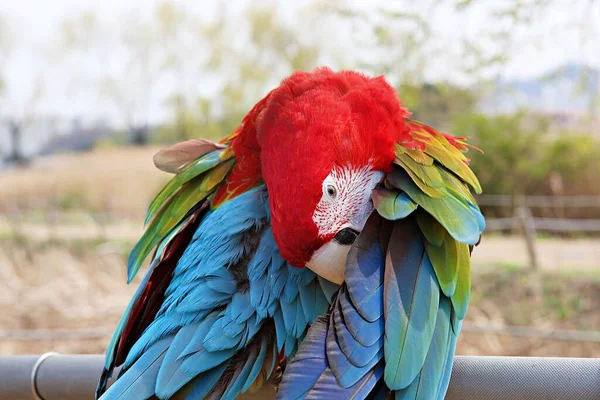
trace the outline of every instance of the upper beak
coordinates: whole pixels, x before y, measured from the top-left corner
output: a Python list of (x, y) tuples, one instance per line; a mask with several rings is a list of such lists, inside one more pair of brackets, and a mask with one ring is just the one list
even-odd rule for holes
[(342, 245), (352, 245), (360, 233), (360, 232), (350, 227), (347, 227), (342, 229), (334, 236), (334, 240), (338, 243)]

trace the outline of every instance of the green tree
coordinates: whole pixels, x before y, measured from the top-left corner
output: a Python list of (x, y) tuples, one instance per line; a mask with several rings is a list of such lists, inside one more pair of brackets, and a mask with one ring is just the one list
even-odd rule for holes
[(562, 194), (581, 194), (600, 195), (600, 184), (598, 180), (598, 171), (600, 171), (600, 144), (597, 139), (587, 134), (565, 133), (548, 144), (542, 163), (548, 166), (549, 172), (558, 180)]
[(483, 150), (484, 154), (473, 150), (469, 154), (472, 168), (481, 181), (485, 194), (510, 194), (517, 196), (526, 194), (529, 188), (548, 175), (549, 171), (548, 165), (544, 163), (547, 144), (546, 133), (548, 129), (547, 120), (542, 117), (534, 117), (522, 112), (514, 115), (500, 116), (487, 116), (480, 114), (475, 114), (458, 117), (453, 121), (451, 133), (468, 137), (471, 144)]
[(476, 106), (478, 95), (474, 90), (444, 83), (433, 84), (431, 83), (425, 83), (418, 85), (413, 85), (408, 83), (404, 83), (399, 85), (398, 91), (400, 98), (412, 113), (414, 118), (425, 122), (430, 125), (442, 130), (448, 130), (452, 121), (460, 116), (469, 115)]

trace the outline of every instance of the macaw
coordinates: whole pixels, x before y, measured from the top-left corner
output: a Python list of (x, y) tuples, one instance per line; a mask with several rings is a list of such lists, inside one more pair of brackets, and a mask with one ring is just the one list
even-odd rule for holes
[[(197, 139), (177, 144), (158, 153), (153, 160), (160, 169), (176, 174), (150, 204), (144, 233), (128, 259), (128, 281), (132, 280), (147, 257), (154, 250), (148, 270), (116, 328), (108, 349), (96, 396), (103, 400), (160, 398), (233, 399), (243, 393), (257, 391), (263, 384), (280, 381), (277, 397), (283, 399), (318, 398), (375, 398), (392, 394), (401, 399), (442, 399), (447, 389), (457, 337), (468, 307), (470, 288), (470, 249), (477, 244), (486, 223), (470, 191), (482, 191), (464, 153), (468, 148), (465, 138), (449, 136), (413, 119), (383, 77), (369, 77), (356, 72), (320, 69), (292, 74), (254, 106), (234, 132), (218, 143)], [(108, 381), (117, 365), (121, 370), (115, 382), (107, 389)]]

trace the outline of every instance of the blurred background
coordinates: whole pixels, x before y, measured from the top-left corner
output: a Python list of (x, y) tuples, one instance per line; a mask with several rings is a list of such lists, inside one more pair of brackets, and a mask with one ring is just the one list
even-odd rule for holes
[(371, 74), (384, 74), (417, 118), (447, 132), (466, 136), (486, 153), (471, 152), (472, 164), (486, 191), (479, 199), (490, 225), (474, 255), (472, 303), (458, 347), (458, 354), (600, 357), (600, 23), (600, 2), (593, 0), (550, 0), (303, 1), (245, 1), (53, 0), (0, 0), (0, 310), (0, 353), (103, 353), (111, 332), (136, 286), (125, 284), (125, 263), (130, 249), (140, 235), (146, 206), (169, 177), (153, 167), (152, 156), (162, 146), (195, 137), (218, 139), (231, 131), (253, 104), (290, 72), (327, 65), (335, 69), (352, 68)]

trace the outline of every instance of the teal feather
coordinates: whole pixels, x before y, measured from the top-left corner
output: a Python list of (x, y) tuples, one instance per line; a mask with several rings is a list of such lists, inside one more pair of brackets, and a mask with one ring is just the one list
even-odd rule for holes
[[(241, 390), (242, 393), (246, 392), (252, 385), (258, 376), (262, 368), (265, 361), (266, 356), (268, 348), (267, 338), (266, 336), (262, 336), (258, 355), (246, 380)], [(272, 358), (275, 360), (275, 357)]]
[(181, 369), (182, 360), (179, 356), (197, 331), (198, 324), (192, 324), (184, 327), (177, 332), (173, 338), (166, 353), (164, 360), (162, 362), (157, 376), (155, 389), (157, 397), (162, 398), (167, 398), (171, 397), (182, 387), (195, 377), (185, 373)]
[(433, 336), (439, 300), (440, 290), (433, 269), (425, 252), (421, 234), (413, 218), (395, 225), (390, 241), (395, 246), (390, 246), (386, 263), (384, 301), (386, 305), (385, 314), (385, 382), (392, 390), (399, 390), (408, 386), (418, 374), (426, 357)]
[(160, 367), (172, 338), (168, 337), (157, 342), (152, 346), (124, 373), (116, 380), (100, 398), (100, 400), (132, 400), (147, 399), (154, 395), (155, 391), (155, 383)]
[(248, 348), (247, 355), (236, 370), (221, 398), (223, 400), (234, 400), (242, 390), (250, 376), (258, 357), (258, 350), (255, 343)]
[(192, 389), (186, 397), (186, 400), (193, 400), (204, 399), (213, 389), (217, 383), (222, 377), (230, 363), (230, 359), (221, 364), (197, 376), (191, 383)]
[[(308, 328), (317, 316), (327, 311), (331, 297), (322, 290), (330, 287), (321, 283), (312, 271), (289, 266), (280, 256), (269, 225), (268, 214), (268, 198), (265, 187), (261, 186), (245, 193), (204, 214), (192, 230), (187, 231), (186, 241), (179, 240), (184, 252), (178, 259), (171, 260), (172, 264), (162, 264), (162, 273), (170, 279), (163, 290), (152, 294), (162, 298), (162, 304), (155, 304), (158, 310), (137, 337), (126, 338), (133, 343), (121, 367), (122, 375), (102, 399), (111, 400), (118, 398), (141, 398), (137, 395), (128, 397), (132, 386), (147, 398), (156, 395), (163, 398), (181, 394), (190, 398), (201, 397), (218, 398), (222, 396), (234, 398), (252, 386), (259, 374), (265, 374), (261, 380), (270, 378), (276, 366), (279, 351), (289, 357), (295, 353)], [(177, 227), (159, 246), (159, 251), (165, 248), (167, 242), (180, 238)], [(278, 349), (263, 368), (271, 340), (275, 341)], [(107, 379), (115, 361), (110, 359), (102, 379)], [(144, 283), (139, 290), (142, 294), (146, 287)], [(275, 325), (275, 339), (271, 327)], [(119, 327), (118, 336), (123, 334)]]
[(474, 245), (478, 242), (483, 229), (482, 222), (483, 218), (478, 208), (461, 198), (454, 195), (450, 192), (439, 198), (433, 198), (421, 191), (404, 170), (398, 168), (386, 176), (392, 185), (408, 194), (418, 205), (422, 207), (436, 219), (450, 234), (454, 238), (462, 243)]
[(402, 219), (411, 214), (417, 207), (417, 205), (406, 193), (389, 190), (382, 186), (378, 186), (373, 192), (372, 197), (374, 206), (378, 213), (384, 218), (392, 221)]
[(434, 335), (421, 371), (413, 381), (407, 388), (400, 390), (395, 393), (395, 398), (399, 400), (443, 400), (445, 393), (445, 388), (440, 392), (441, 387), (440, 382), (442, 382), (445, 373), (446, 361), (449, 356), (449, 338), (452, 333), (450, 327), (450, 321), (451, 305), (448, 297), (442, 296), (440, 300)]

